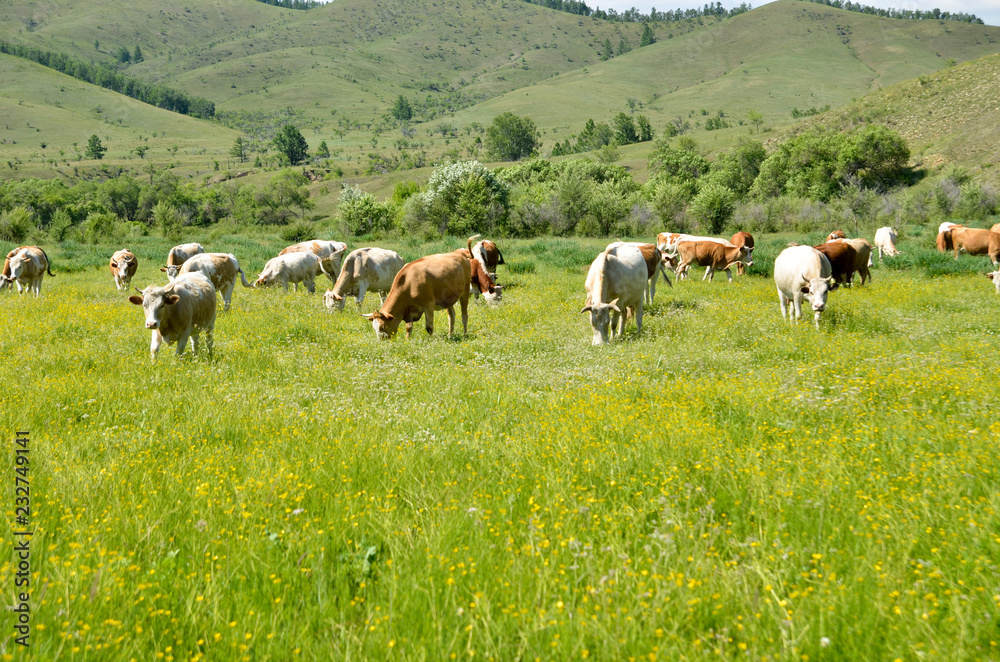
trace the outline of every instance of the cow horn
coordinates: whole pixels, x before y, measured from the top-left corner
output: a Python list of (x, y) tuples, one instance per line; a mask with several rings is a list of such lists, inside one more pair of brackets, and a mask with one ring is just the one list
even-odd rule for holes
[(592, 306), (588, 305), (584, 307), (583, 307), (580, 312), (582, 314), (588, 312), (592, 310)]

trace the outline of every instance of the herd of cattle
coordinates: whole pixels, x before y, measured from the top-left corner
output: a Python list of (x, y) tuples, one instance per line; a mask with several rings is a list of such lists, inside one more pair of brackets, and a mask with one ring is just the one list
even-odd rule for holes
[[(204, 331), (209, 355), (212, 351), (217, 292), (221, 294), (227, 311), (238, 279), (247, 288), (277, 284), (315, 291), (315, 277), (325, 275), (332, 285), (323, 296), (326, 309), (343, 311), (347, 297), (354, 297), (360, 312), (367, 291), (377, 292), (381, 303), (378, 312), (367, 315), (379, 339), (390, 338), (403, 323), (409, 338), (414, 323), (424, 317), (427, 334), (432, 334), (435, 310), (448, 310), (450, 334), (454, 332), (456, 302), (461, 308), (463, 333), (467, 333), (469, 297), (482, 295), (489, 303), (502, 299), (502, 287), (496, 284), (496, 268), (505, 262), (495, 243), (470, 236), (465, 247), (451, 252), (425, 256), (407, 264), (396, 252), (376, 247), (360, 248), (346, 255), (346, 243), (317, 239), (289, 246), (267, 262), (255, 282), (250, 283), (234, 254), (208, 253), (196, 242), (173, 247), (162, 270), (170, 282), (164, 286), (150, 285), (128, 300), (143, 308), (146, 328), (151, 331), (151, 356), (154, 360), (162, 342), (177, 343), (177, 355), (182, 356), (189, 338), (197, 355), (200, 333)], [(629, 319), (634, 318), (641, 334), (644, 303), (652, 303), (659, 275), (671, 286), (668, 268), (682, 281), (692, 266), (706, 267), (703, 280), (713, 278), (715, 271), (724, 271), (732, 283), (732, 266), (742, 275), (753, 262), (754, 238), (747, 232), (737, 232), (730, 240), (676, 233), (659, 233), (655, 244), (616, 241), (608, 245), (591, 264), (585, 283), (586, 297), (582, 313), (589, 313), (595, 345), (605, 344), (615, 335), (621, 336)], [(819, 246), (790, 245), (775, 258), (773, 275), (783, 318), (801, 319), (803, 300), (811, 304), (817, 329), (830, 292), (841, 285), (850, 286), (856, 271), (863, 285), (870, 280), (874, 247), (865, 239), (848, 237), (836, 230)], [(938, 250), (989, 256), (995, 270), (987, 274), (1000, 295), (1000, 223), (987, 230), (943, 222), (936, 238)], [(31, 290), (38, 297), (44, 275), (54, 276), (44, 249), (25, 245), (8, 252), (0, 279), (0, 290), (16, 283), (19, 293)], [(108, 265), (118, 290), (127, 290), (138, 268), (138, 258), (123, 248), (112, 255)], [(898, 255), (896, 230), (884, 226), (875, 233), (874, 242), (879, 259)]]

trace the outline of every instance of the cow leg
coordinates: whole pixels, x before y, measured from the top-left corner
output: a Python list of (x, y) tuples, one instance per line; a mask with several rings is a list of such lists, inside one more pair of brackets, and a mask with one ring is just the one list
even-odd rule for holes
[(304, 280), (305, 286), (310, 295), (315, 293), (315, 286), (314, 279), (311, 275)]
[(360, 311), (364, 299), (366, 294), (368, 283), (364, 280), (358, 282), (358, 293), (356, 299), (357, 304)]
[(413, 322), (408, 320), (406, 323), (406, 329), (407, 339), (410, 339), (412, 335)]
[(221, 291), (224, 303), (224, 311), (228, 311), (230, 306), (232, 296), (235, 285), (235, 280), (225, 284)]
[(652, 304), (656, 289), (656, 278), (658, 274), (654, 272), (653, 276), (648, 282), (648, 303)]
[(637, 306), (635, 310), (635, 316), (637, 327), (637, 335), (641, 335), (642, 326), (643, 308), (644, 307), (641, 301)]
[(733, 281), (733, 279), (731, 271), (729, 267), (728, 267), (724, 270), (727, 276), (728, 280), (727, 282), (731, 284)]
[[(289, 281), (287, 276), (283, 276), (285, 277), (282, 277), (282, 284), (286, 293), (288, 292)], [(297, 293), (297, 284), (295, 284), (295, 289)]]
[(189, 339), (190, 335), (190, 331), (182, 332), (177, 341), (177, 350), (176, 350), (178, 357), (182, 357)]
[(212, 357), (214, 348), (214, 328), (210, 328), (205, 331), (206, 339), (206, 346), (207, 352), (209, 357)]
[(449, 338), (454, 332), (454, 330), (456, 315), (454, 305), (447, 307), (447, 311), (449, 320), (449, 327), (448, 334)]
[(803, 295), (799, 292), (795, 292), (793, 296), (794, 319), (797, 321), (801, 320), (802, 314), (801, 315), (802, 303)]
[[(433, 335), (433, 324), (434, 310), (432, 305), (425, 313), (425, 328), (428, 335)], [(453, 310), (451, 313), (451, 321), (453, 326)]]
[(788, 299), (780, 289), (778, 291), (780, 312), (781, 312), (783, 320), (786, 320), (786, 310), (788, 303)]
[(159, 331), (154, 329), (152, 332), (151, 339), (150, 349), (151, 357), (151, 361), (155, 362), (156, 356), (162, 343), (162, 336)]
[(465, 298), (460, 298), (460, 303), (462, 320), (463, 328), (463, 337), (467, 335), (468, 311), (468, 297), (463, 297)]
[(193, 330), (191, 336), (192, 352), (194, 356), (198, 356), (199, 352), (199, 333), (197, 330)]

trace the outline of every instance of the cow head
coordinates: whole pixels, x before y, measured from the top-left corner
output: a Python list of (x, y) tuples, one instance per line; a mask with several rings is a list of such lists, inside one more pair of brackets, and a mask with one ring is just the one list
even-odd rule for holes
[(496, 303), (502, 301), (502, 294), (503, 286), (499, 285), (495, 285), (488, 291), (482, 292), (482, 294), (487, 303)]
[(181, 267), (180, 265), (170, 265), (161, 268), (160, 271), (166, 273), (170, 282), (174, 281), (178, 275)]
[(399, 325), (399, 321), (395, 319), (393, 315), (379, 311), (363, 316), (371, 322), (377, 339), (381, 340), (390, 339), (395, 333)]
[(335, 308), (339, 311), (343, 311), (345, 306), (345, 297), (338, 295), (331, 289), (327, 289), (324, 295), (324, 302), (325, 306), (329, 311), (333, 311)]
[(118, 259), (115, 263), (115, 267), (116, 271), (120, 276), (124, 277), (127, 273), (128, 268), (134, 262), (134, 258), (130, 256), (123, 256)]
[(23, 250), (9, 259), (10, 274), (8, 278), (9, 282), (13, 282), (20, 279), (24, 272), (26, 264), (31, 260), (31, 257), (27, 250)]
[(611, 324), (611, 316), (612, 312), (621, 313), (617, 305), (618, 298), (609, 303), (596, 303), (585, 306), (580, 312), (581, 314), (589, 312), (591, 324), (594, 332), (592, 345), (603, 345), (608, 343), (610, 338)]
[(273, 275), (266, 273), (262, 273), (258, 278), (253, 284), (253, 287), (266, 286), (270, 285), (273, 280)]
[(164, 288), (150, 285), (143, 291), (138, 290), (142, 296), (132, 295), (128, 298), (132, 304), (142, 306), (145, 314), (145, 325), (147, 329), (155, 330), (160, 328), (163, 320), (165, 306), (173, 306), (180, 301), (180, 297)]
[(811, 279), (808, 286), (803, 286), (801, 291), (811, 303), (813, 311), (817, 313), (822, 312), (825, 308), (828, 295), (835, 280), (831, 277), (826, 278), (815, 278)]
[(994, 283), (996, 290), (997, 294), (1000, 294), (1000, 271), (995, 271), (991, 272), (987, 272), (985, 275)]

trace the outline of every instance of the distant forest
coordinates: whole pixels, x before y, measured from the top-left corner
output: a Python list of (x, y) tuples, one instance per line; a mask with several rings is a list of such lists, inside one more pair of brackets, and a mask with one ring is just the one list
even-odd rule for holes
[[(635, 7), (620, 13), (613, 9), (605, 10), (591, 8), (581, 0), (524, 0), (522, 1), (556, 10), (578, 15), (595, 17), (615, 22), (665, 22), (714, 16), (724, 18), (744, 13), (753, 9), (750, 4), (744, 3), (729, 10), (725, 9), (720, 2), (706, 4), (701, 8), (694, 8), (657, 11), (654, 7), (649, 14), (643, 14)], [(917, 20), (950, 20), (983, 25), (983, 21), (972, 14), (961, 12), (954, 13), (941, 11), (936, 9), (926, 11), (905, 9), (885, 9), (844, 0), (803, 0), (840, 9), (890, 18)]]
[(314, 0), (256, 0), (269, 5), (298, 10), (307, 10), (325, 4)]
[(60, 53), (10, 43), (0, 40), (0, 52), (29, 60), (62, 73), (160, 108), (186, 115), (209, 119), (215, 115), (215, 103), (199, 97), (192, 97), (166, 86), (146, 83), (126, 75), (109, 65), (102, 63), (84, 62)]

